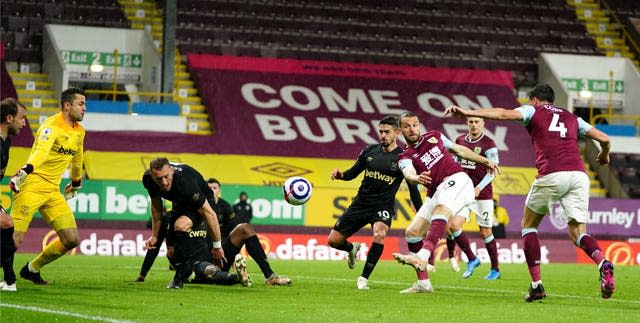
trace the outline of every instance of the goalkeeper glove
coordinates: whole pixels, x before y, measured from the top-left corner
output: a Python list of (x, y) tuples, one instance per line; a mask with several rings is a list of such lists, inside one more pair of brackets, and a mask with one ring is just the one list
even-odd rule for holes
[(73, 198), (77, 195), (77, 191), (81, 188), (82, 188), (82, 179), (80, 179), (76, 181), (72, 181), (65, 186), (64, 192), (64, 196), (66, 200)]
[(22, 168), (18, 170), (14, 176), (10, 179), (10, 188), (13, 192), (18, 193), (20, 192), (20, 187), (24, 182), (25, 181), (28, 174), (32, 173), (34, 169), (33, 165), (29, 164), (25, 164)]

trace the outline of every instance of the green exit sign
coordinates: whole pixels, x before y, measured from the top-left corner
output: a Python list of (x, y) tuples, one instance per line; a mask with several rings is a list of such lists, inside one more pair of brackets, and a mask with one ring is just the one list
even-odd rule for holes
[[(609, 92), (609, 80), (595, 79), (562, 78), (562, 80), (567, 90), (572, 91), (577, 91), (588, 90), (592, 92)], [(613, 93), (624, 93), (624, 81), (620, 80), (614, 80), (613, 87)]]
[[(67, 64), (80, 65), (93, 65), (114, 66), (116, 61), (113, 52), (99, 52), (77, 51), (62, 50), (61, 54), (65, 63)], [(137, 54), (119, 53), (117, 57), (117, 64), (119, 67), (136, 68), (141, 68), (142, 62), (142, 54)]]

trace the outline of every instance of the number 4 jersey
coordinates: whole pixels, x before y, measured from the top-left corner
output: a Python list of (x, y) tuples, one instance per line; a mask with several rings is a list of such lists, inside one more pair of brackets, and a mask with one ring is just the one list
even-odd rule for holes
[(562, 171), (580, 171), (585, 172), (584, 164), (579, 151), (578, 142), (578, 138), (584, 136), (592, 126), (572, 113), (566, 110), (550, 104), (545, 104), (536, 106), (524, 105), (515, 109), (522, 114), (524, 123), (530, 135), (531, 139), (536, 155), (536, 167), (538, 171), (538, 177), (552, 173)]

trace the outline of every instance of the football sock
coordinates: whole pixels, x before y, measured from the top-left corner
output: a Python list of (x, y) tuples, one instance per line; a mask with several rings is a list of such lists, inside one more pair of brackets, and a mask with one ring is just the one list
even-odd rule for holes
[(372, 242), (372, 245), (367, 255), (366, 263), (365, 264), (361, 276), (368, 279), (370, 275), (375, 267), (382, 254), (385, 245), (374, 242)]
[(342, 244), (336, 247), (334, 247), (335, 249), (342, 250), (348, 252), (350, 252), (353, 248), (353, 247), (352, 243), (346, 240), (342, 243)]
[(214, 273), (212, 279), (213, 284), (222, 285), (233, 285), (239, 283), (239, 277), (236, 273), (232, 273), (226, 272), (219, 270)]
[(446, 242), (448, 253), (448, 257), (451, 258), (455, 257), (455, 249), (456, 243), (455, 238), (451, 235), (447, 235)]
[(424, 243), (422, 238), (414, 238), (406, 237), (406, 239), (409, 251), (413, 253), (417, 253), (423, 247)]
[(191, 270), (189, 264), (189, 233), (181, 231), (175, 231), (174, 235), (175, 239), (174, 254), (174, 261), (173, 265), (176, 270), (175, 278), (179, 279), (183, 281), (187, 279), (191, 274)]
[(16, 276), (13, 268), (14, 256), (16, 249), (15, 244), (13, 238), (14, 226), (9, 228), (3, 229), (0, 232), (0, 248), (1, 264), (3, 269), (4, 275), (4, 280), (7, 284), (11, 285), (16, 282)]
[(148, 249), (145, 255), (140, 271), (140, 276), (142, 277), (146, 277), (146, 276), (153, 265), (153, 264), (159, 253), (159, 248), (160, 248), (156, 243), (156, 247), (153, 249)]
[(578, 245), (596, 264), (600, 264), (605, 258), (603, 254), (600, 249), (599, 245), (596, 239), (587, 234), (582, 234), (577, 240), (576, 245)]
[(257, 236), (253, 235), (245, 240), (245, 245), (248, 253), (256, 262), (260, 268), (263, 273), (265, 278), (270, 277), (273, 272), (268, 262), (267, 257)]
[(434, 218), (431, 222), (431, 224), (425, 240), (423, 248), (428, 250), (433, 253), (438, 242), (440, 238), (444, 233), (446, 228), (447, 222), (442, 215), (434, 215), (435, 220)]
[(541, 254), (539, 241), (537, 231), (537, 229), (533, 228), (522, 228), (522, 236), (524, 243), (524, 250), (525, 256), (532, 281), (536, 282), (541, 280), (540, 263)]
[(490, 258), (491, 264), (491, 268), (497, 271), (499, 271), (499, 265), (498, 258), (497, 245), (495, 240), (493, 234), (490, 235), (484, 239), (485, 245)]
[(35, 259), (30, 262), (31, 268), (37, 272), (39, 272), (42, 267), (54, 261), (64, 255), (68, 251), (62, 243), (59, 238), (57, 238), (47, 245), (44, 249)]
[(455, 241), (460, 247), (467, 257), (469, 261), (473, 261), (477, 258), (476, 257), (472, 250), (468, 239), (462, 230), (460, 230), (453, 233), (453, 234)]
[(435, 264), (435, 252), (434, 252), (432, 253), (431, 253), (429, 258), (428, 260), (428, 264), (432, 265), (433, 267)]

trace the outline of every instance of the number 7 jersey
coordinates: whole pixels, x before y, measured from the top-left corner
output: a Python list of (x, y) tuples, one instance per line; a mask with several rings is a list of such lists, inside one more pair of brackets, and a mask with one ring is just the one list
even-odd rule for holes
[(557, 107), (551, 104), (544, 104), (535, 106), (525, 105), (515, 109), (523, 115), (523, 122), (530, 135), (536, 156), (536, 167), (538, 171), (538, 177), (552, 173), (562, 171), (580, 171), (585, 172), (584, 164), (579, 151), (578, 138), (584, 136), (592, 126), (567, 110)]

